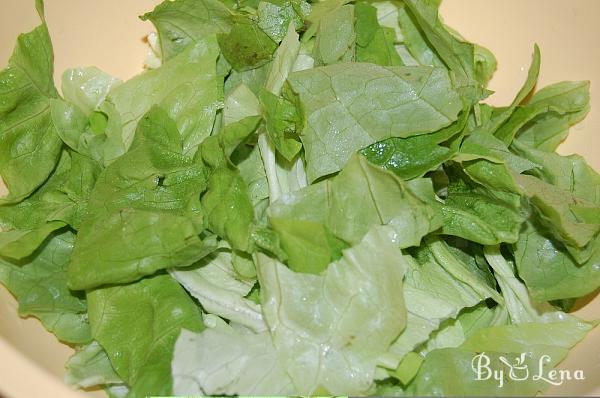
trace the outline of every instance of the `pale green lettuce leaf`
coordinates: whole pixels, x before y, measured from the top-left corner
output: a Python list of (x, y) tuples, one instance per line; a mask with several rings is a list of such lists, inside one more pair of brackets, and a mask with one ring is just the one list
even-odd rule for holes
[(114, 77), (106, 73), (95, 67), (80, 68), (68, 69), (63, 72), (61, 88), (65, 100), (76, 106), (87, 115), (97, 110), (108, 94), (112, 89), (122, 83), (121, 80)]
[[(475, 46), (461, 38), (447, 28), (442, 22), (438, 12), (439, 0), (406, 0), (404, 3), (416, 27), (422, 34), (414, 34), (410, 36), (413, 40), (413, 44), (420, 47), (408, 47), (415, 58), (421, 58), (421, 63), (437, 65), (437, 58), (454, 74), (457, 85), (460, 89), (462, 97), (469, 103), (478, 102), (485, 94), (483, 87), (477, 79), (475, 68)], [(401, 23), (401, 26), (409, 26)], [(423, 54), (426, 58), (422, 58)]]
[(194, 269), (186, 270), (170, 270), (171, 275), (194, 297), (199, 301), (205, 311), (219, 316), (258, 332), (267, 330), (259, 306), (253, 302), (245, 298), (250, 292), (255, 282), (253, 280), (245, 281), (238, 279), (232, 263), (233, 259), (232, 253), (227, 250), (220, 250), (202, 260)]
[(100, 385), (114, 385), (123, 384), (123, 380), (116, 373), (113, 368), (106, 352), (97, 341), (92, 341), (91, 343), (77, 348), (75, 353), (68, 360), (65, 365), (66, 369), (65, 382), (71, 386), (78, 388), (88, 388)]
[(576, 262), (581, 264), (587, 262), (592, 255), (598, 235), (600, 223), (600, 175), (592, 168), (586, 162), (582, 157), (576, 155), (564, 156), (530, 147), (516, 140), (510, 148), (520, 155), (540, 165), (540, 167), (530, 171), (534, 176), (525, 176), (519, 177), (519, 182), (524, 184), (525, 190), (537, 212), (536, 216), (542, 225), (553, 235), (555, 239), (562, 242)]
[(74, 151), (82, 155), (93, 159), (101, 164), (104, 164), (104, 148), (107, 138), (105, 134), (108, 119), (105, 114), (98, 112), (92, 112), (87, 116), (82, 110), (72, 103), (59, 99), (52, 99), (50, 103), (51, 113), (52, 120), (56, 128), (57, 133), (64, 143)]
[(279, 360), (269, 332), (255, 333), (250, 330), (220, 322), (216, 326), (208, 328), (198, 334), (183, 330), (175, 345), (172, 370), (173, 374), (173, 393), (179, 395), (234, 395), (238, 394), (287, 396), (294, 394), (295, 388), (292, 381)]
[(140, 19), (152, 21), (158, 32), (161, 52), (164, 59), (168, 60), (180, 53), (188, 46), (203, 40), (212, 34), (229, 32), (232, 25), (232, 13), (219, 0), (177, 0), (175, 1), (165, 1), (156, 6), (154, 10), (143, 15)]
[[(489, 297), (497, 298), (497, 294), (491, 289), (475, 279), (459, 260), (453, 257), (441, 259), (431, 255), (426, 261), (420, 263), (411, 258), (408, 264), (404, 285), (404, 296), (408, 314), (406, 328), (392, 345), (387, 353), (380, 357), (380, 365), (390, 369), (396, 369), (405, 356), (421, 344), (428, 340), (432, 332), (439, 328), (443, 321), (455, 318), (461, 310), (474, 306)], [(443, 263), (439, 260), (448, 260)]]
[(252, 204), (255, 208), (255, 214), (258, 205), (266, 201), (268, 204), (269, 192), (268, 183), (261, 155), (258, 146), (252, 146), (246, 145), (243, 152), (233, 153), (232, 160), (236, 165), (242, 178), (246, 183), (248, 187), (248, 191)]
[(320, 27), (320, 24), (324, 17), (328, 14), (338, 9), (344, 5), (350, 2), (350, 0), (333, 0), (329, 1), (325, 1), (314, 3), (312, 4), (311, 11), (306, 20), (309, 26), (305, 34), (305, 39), (303, 40), (308, 40), (312, 38)]
[[(290, 23), (287, 33), (275, 54), (265, 85), (259, 96), (265, 121), (265, 128), (270, 142), (285, 159), (291, 162), (301, 149), (301, 145), (297, 138), (297, 126), (301, 125), (300, 116), (294, 104), (286, 99), (279, 97), (282, 87), (293, 67), (299, 53), (300, 47), (299, 36), (294, 29), (294, 25)], [(270, 150), (271, 145), (266, 149)]]
[[(600, 230), (600, 219), (598, 215), (598, 205), (579, 198), (566, 190), (529, 175), (516, 175), (517, 181), (524, 191), (537, 211), (537, 215), (544, 226), (548, 228), (556, 238), (564, 242), (574, 256), (579, 248), (584, 248), (589, 242), (597, 236)], [(588, 258), (590, 253), (586, 253), (581, 260)]]
[(295, 273), (280, 263), (262, 254), (257, 255), (257, 267), (261, 290), (261, 300), (263, 313), (281, 362), (292, 380), (296, 391), (303, 394), (313, 394), (317, 391), (325, 391), (330, 394), (366, 394), (372, 389), (377, 358), (387, 350), (392, 342), (406, 325), (406, 313), (402, 288), (402, 281), (406, 266), (405, 261), (397, 246), (395, 232), (387, 227), (372, 230), (358, 245), (344, 251), (341, 259), (329, 265), (322, 275), (316, 275)]
[[(489, 123), (487, 123), (484, 127), (487, 132), (493, 134), (499, 134), (498, 131), (499, 127), (509, 119), (519, 104), (524, 101), (536, 85), (540, 69), (541, 57), (539, 47), (535, 43), (531, 64), (528, 71), (527, 77), (519, 91), (509, 106), (494, 114)], [(498, 137), (508, 145), (513, 137), (506, 137), (503, 135)]]
[(360, 244), (344, 252), (344, 257), (331, 265), (323, 275), (296, 274), (275, 260), (261, 254), (257, 257), (263, 310), (269, 331), (255, 333), (234, 323), (227, 325), (222, 321), (198, 334), (183, 332), (177, 341), (173, 365), (174, 390), (175, 394), (228, 394), (271, 394), (286, 395), (319, 391), (366, 393), (372, 389), (376, 358), (384, 351), (404, 326), (405, 316), (401, 286), (405, 261), (395, 242), (396, 237), (392, 230), (383, 228), (370, 232)]
[(275, 53), (273, 61), (270, 67), (264, 87), (268, 91), (278, 96), (286, 80), (293, 67), (300, 50), (299, 36), (292, 23), (287, 28), (285, 36), (279, 47)]
[(181, 134), (183, 153), (187, 155), (193, 154), (202, 140), (210, 134), (219, 104), (219, 89), (216, 76), (216, 59), (218, 55), (218, 47), (214, 36), (209, 36), (197, 42), (172, 59), (166, 62), (158, 69), (147, 71), (112, 89), (100, 109), (109, 117), (106, 129), (107, 140), (104, 159), (107, 165), (127, 151), (132, 143), (136, 127), (139, 121), (150, 109), (153, 105), (160, 104), (175, 122)]
[(398, 53), (395, 48), (396, 34), (395, 29), (381, 26), (378, 20), (378, 8), (365, 2), (358, 2), (355, 6), (356, 22), (355, 20), (356, 42), (356, 62), (368, 62), (380, 65), (402, 65), (403, 63)]
[(314, 48), (314, 58), (318, 65), (328, 65), (340, 62), (349, 62), (354, 61), (355, 44), (356, 34), (354, 27), (355, 16), (353, 5), (344, 5), (330, 11), (321, 18)]
[(537, 302), (533, 300), (525, 284), (518, 279), (515, 273), (513, 264), (508, 262), (500, 251), (499, 246), (486, 246), (484, 249), (486, 259), (494, 271), (496, 279), (504, 297), (504, 303), (510, 317), (511, 323), (515, 324), (522, 323), (548, 323), (569, 319), (575, 322), (576, 318), (557, 310), (549, 304), (545, 302)]
[(300, 136), (305, 148), (308, 178), (310, 182), (320, 177), (340, 170), (354, 152), (375, 142), (392, 137), (407, 137), (434, 132), (454, 122), (462, 108), (462, 104), (445, 69), (421, 66), (417, 67), (385, 67), (361, 63), (346, 63), (311, 69), (290, 74), (288, 81), (292, 90), (297, 94), (304, 113), (306, 125)]
[(256, 96), (244, 83), (240, 83), (233, 91), (226, 96), (225, 100), (223, 113), (224, 115), (224, 125), (226, 126), (232, 123), (237, 122), (247, 117), (259, 115), (261, 114), (260, 102)]
[[(401, 180), (393, 174), (369, 163), (364, 157), (355, 155), (338, 176), (284, 195), (269, 207), (269, 220), (273, 227), (280, 235), (283, 248), (290, 254), (289, 262), (292, 269), (317, 271), (323, 269), (331, 260), (333, 240), (328, 236), (333, 235), (343, 242), (357, 244), (371, 227), (377, 225), (389, 225), (398, 233), (400, 246), (405, 247), (418, 245), (422, 237), (433, 230), (439, 228), (441, 219), (437, 208), (432, 206), (417, 195)], [(433, 201), (433, 190), (430, 188), (430, 196)]]
[(290, 24), (296, 29), (301, 29), (304, 23), (304, 19), (311, 12), (311, 5), (307, 2), (303, 0), (286, 0), (281, 2), (259, 1), (257, 9), (259, 27), (276, 42), (280, 42), (285, 37), (287, 29)]
[(546, 151), (554, 151), (560, 142), (566, 138), (570, 126), (580, 121), (589, 111), (589, 82), (561, 82), (544, 87), (535, 93), (527, 104), (517, 107), (509, 119), (496, 132), (497, 136), (507, 142), (512, 142), (516, 135), (518, 141)]

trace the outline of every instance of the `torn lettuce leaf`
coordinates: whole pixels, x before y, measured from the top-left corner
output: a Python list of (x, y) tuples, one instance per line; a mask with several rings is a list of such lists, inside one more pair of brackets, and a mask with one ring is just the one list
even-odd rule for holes
[(59, 160), (62, 144), (50, 116), (50, 100), (58, 96), (53, 80), (53, 50), (45, 20), (42, 6), (36, 7), (43, 23), (30, 32), (19, 36), (7, 67), (0, 72), (1, 87), (0, 92), (0, 179), (7, 192), (0, 196), (0, 204), (17, 203), (35, 191), (48, 178)]
[(257, 22), (246, 16), (239, 15), (235, 17), (235, 22), (228, 33), (222, 33), (218, 35), (219, 46), (223, 55), (235, 70), (240, 72), (257, 68), (268, 63), (272, 58), (274, 53), (277, 48), (277, 43), (258, 26)]
[(596, 290), (600, 285), (600, 238), (596, 237), (594, 241), (590, 242), (592, 253), (587, 261), (580, 264), (574, 259), (566, 249), (539, 224), (527, 223), (525, 230), (521, 232), (519, 239), (514, 245), (514, 256), (519, 275), (524, 281), (532, 297), (539, 301), (566, 299), (583, 296)]
[(104, 153), (105, 164), (110, 164), (130, 148), (138, 122), (154, 105), (160, 104), (175, 122), (182, 136), (183, 153), (187, 155), (193, 154), (202, 140), (210, 134), (219, 104), (219, 91), (216, 79), (216, 59), (218, 55), (218, 47), (214, 35), (207, 37), (188, 47), (174, 58), (166, 62), (158, 69), (147, 71), (112, 89), (99, 109), (108, 117), (105, 133), (107, 137)]
[(300, 136), (305, 149), (308, 179), (312, 182), (320, 177), (339, 171), (354, 152), (375, 142), (392, 137), (404, 138), (434, 132), (456, 121), (462, 106), (460, 99), (451, 82), (446, 69), (421, 66), (417, 67), (383, 67), (362, 63), (344, 63), (292, 73), (288, 79), (289, 86), (297, 94), (304, 113), (306, 125)]
[(526, 79), (510, 104), (494, 106), (480, 102), (492, 93), (486, 88), (497, 66), (494, 55), (443, 24), (439, 0), (330, 1), (278, 0), (167, 0), (140, 18), (155, 26), (148, 39), (153, 54), (147, 70), (124, 83), (94, 67), (69, 69), (63, 74), (60, 95), (53, 86), (52, 52), (41, 0), (35, 1), (43, 25), (20, 37), (0, 81), (0, 280), (15, 295), (22, 316), (35, 316), (59, 339), (77, 350), (67, 364), (67, 382), (81, 389), (102, 389), (113, 398), (171, 395), (533, 395), (544, 389), (541, 381), (489, 380), (474, 380), (473, 358), (485, 352), (492, 360), (537, 366), (543, 354), (552, 355), (544, 370), (554, 367), (593, 325), (568, 313), (577, 299), (600, 287), (600, 176), (579, 156), (559, 156), (554, 149), (590, 110), (589, 82), (560, 82), (535, 91), (541, 58), (536, 45)]
[[(175, 342), (182, 329), (198, 332), (204, 328), (198, 307), (177, 282), (167, 274), (160, 274), (139, 281), (133, 284), (99, 288), (91, 291), (87, 295), (89, 310), (89, 320), (93, 337), (105, 350), (115, 371), (131, 388), (128, 397), (144, 397), (150, 394), (170, 394), (172, 389), (171, 363)], [(133, 315), (137, 322), (130, 322)]]
[[(550, 357), (543, 363), (544, 376), (565, 357), (571, 347), (581, 340), (592, 327), (589, 323), (577, 321), (564, 321), (551, 323), (525, 323), (514, 325), (504, 325), (480, 329), (472, 335), (459, 347), (434, 350), (427, 355), (417, 375), (407, 387), (406, 394), (413, 395), (501, 396), (526, 395), (534, 395), (545, 390), (549, 385), (546, 381), (539, 379), (515, 380), (508, 378), (500, 386), (499, 381), (492, 377), (485, 380), (479, 380), (471, 365), (478, 354), (485, 353), (490, 360), (490, 367), (496, 368), (501, 366), (500, 357), (504, 357), (510, 363), (537, 370), (543, 354)], [(523, 352), (529, 354), (522, 357)], [(485, 360), (481, 356), (483, 365)], [(520, 373), (517, 377), (523, 377)]]
[(161, 53), (164, 60), (168, 60), (180, 53), (187, 47), (205, 39), (214, 33), (226, 33), (230, 31), (232, 26), (232, 13), (218, 0), (179, 0), (175, 1), (166, 1), (156, 6), (154, 10), (143, 15), (140, 19), (152, 21), (158, 32)]
[(356, 62), (366, 62), (381, 65), (404, 65), (395, 47), (397, 37), (394, 28), (380, 25), (378, 18), (378, 9), (374, 6), (362, 1), (355, 4), (355, 10), (356, 20), (355, 24), (356, 40)]
[(199, 301), (205, 311), (214, 314), (251, 329), (256, 332), (264, 331), (266, 328), (259, 305), (245, 298), (250, 292), (256, 280), (238, 280), (233, 263), (234, 258), (231, 252), (227, 250), (219, 250), (204, 259), (192, 269), (170, 270), (171, 275), (194, 297)]
[(354, 28), (355, 13), (353, 5), (344, 5), (330, 11), (321, 18), (314, 49), (314, 56), (315, 60), (318, 65), (328, 65), (335, 64), (339, 62), (350, 62), (354, 60), (356, 34)]
[(481, 186), (469, 178), (464, 171), (455, 165), (448, 165), (445, 169), (450, 181), (447, 190), (447, 196), (442, 207), (444, 222), (442, 229), (442, 234), (457, 236), (475, 242), (487, 245), (503, 242), (513, 243), (517, 240), (521, 226), (525, 219), (521, 205), (521, 198), (518, 193)]
[(33, 316), (39, 319), (48, 330), (55, 334), (58, 339), (67, 343), (84, 344), (91, 340), (90, 326), (87, 319), (87, 307), (85, 297), (81, 292), (72, 292), (67, 285), (67, 268), (72, 252), (75, 239), (75, 235), (69, 231), (55, 232), (26, 262), (10, 262), (4, 259), (0, 260), (0, 280), (12, 293), (16, 298), (19, 304), (19, 314), (24, 317)]
[(558, 145), (566, 138), (570, 126), (580, 121), (589, 112), (589, 82), (562, 82), (547, 86), (534, 93), (530, 100), (524, 105), (517, 107), (512, 115), (498, 130), (495, 134), (505, 142), (512, 142), (515, 136), (518, 142), (525, 143), (536, 148), (547, 151), (554, 151)]
[(296, 390), (280, 361), (270, 334), (266, 331), (256, 333), (239, 326), (221, 321), (213, 327), (209, 327), (199, 334), (183, 330), (175, 345), (172, 369), (173, 375), (173, 394), (214, 395), (233, 395), (241, 391), (254, 395), (266, 394), (287, 395)]
[(301, 0), (286, 0), (280, 2), (260, 1), (257, 8), (258, 18), (258, 25), (270, 38), (276, 42), (280, 42), (285, 36), (290, 24), (296, 29), (301, 29), (304, 23), (304, 19), (310, 14), (311, 6), (307, 1)]
[[(280, 236), (283, 248), (289, 255), (289, 265), (294, 270), (304, 272), (318, 272), (324, 269), (334, 257), (337, 246), (344, 246), (344, 241), (351, 245), (358, 243), (373, 225), (389, 225), (397, 232), (400, 247), (417, 246), (423, 236), (440, 227), (441, 215), (438, 209), (413, 192), (408, 185), (393, 174), (369, 163), (363, 156), (355, 155), (336, 177), (284, 195), (269, 207), (268, 213), (271, 225)], [(435, 202), (431, 188), (428, 196)]]
[[(236, 325), (223, 325), (207, 329), (198, 335), (182, 334), (177, 342), (173, 366), (176, 393), (231, 394), (247, 391), (253, 394), (289, 394), (293, 391), (302, 391), (310, 395), (316, 391), (366, 393), (372, 390), (377, 357), (386, 351), (391, 343), (405, 326), (406, 317), (402, 288), (405, 260), (397, 245), (397, 234), (388, 227), (378, 227), (369, 232), (359, 244), (343, 252), (342, 258), (330, 265), (322, 275), (295, 273), (277, 261), (263, 254), (256, 256), (262, 310), (268, 330), (257, 334)], [(256, 361), (261, 361), (265, 366), (255, 366)]]
[(97, 110), (112, 89), (123, 82), (119, 79), (114, 77), (106, 73), (95, 67), (88, 67), (86, 68), (80, 68), (68, 69), (63, 72), (62, 79), (61, 89), (65, 100), (79, 108), (84, 114), (88, 115)]
[[(69, 285), (75, 289), (87, 289), (107, 283), (122, 283), (131, 282), (164, 268), (189, 266), (214, 250), (216, 243), (213, 236), (199, 236), (203, 231), (203, 218), (199, 211), (200, 204), (199, 193), (207, 188), (206, 166), (197, 159), (184, 155), (184, 137), (166, 111), (154, 106), (139, 123), (134, 143), (128, 153), (103, 170), (92, 192), (82, 227), (79, 231), (73, 257), (69, 269)], [(133, 246), (130, 239), (135, 239), (137, 243)]]
[(487, 298), (499, 299), (497, 293), (484, 283), (477, 281), (475, 276), (457, 258), (450, 258), (455, 263), (453, 268), (447, 265), (448, 261), (442, 262), (431, 253), (427, 253), (420, 262), (410, 257), (407, 262), (407, 269), (404, 284), (404, 297), (408, 314), (406, 328), (386, 353), (379, 358), (379, 365), (391, 370), (396, 370), (401, 362), (407, 354), (429, 339), (431, 333), (438, 329), (444, 321), (456, 318), (461, 310), (474, 306)]
[(116, 373), (113, 368), (106, 352), (96, 340), (90, 343), (79, 347), (74, 354), (70, 357), (65, 366), (66, 368), (65, 382), (71, 386), (79, 388), (88, 388), (100, 385), (122, 385), (123, 381)]

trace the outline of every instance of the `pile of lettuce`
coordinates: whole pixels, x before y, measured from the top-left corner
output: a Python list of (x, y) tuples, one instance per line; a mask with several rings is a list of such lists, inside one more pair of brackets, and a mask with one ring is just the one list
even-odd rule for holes
[(93, 67), (65, 70), (60, 94), (53, 82), (53, 52), (41, 1), (36, 3), (43, 24), (20, 36), (6, 69), (0, 72), (0, 175), (7, 190), (0, 200), (0, 280), (18, 300), (20, 315), (37, 317), (59, 340), (77, 348), (67, 365), (67, 383), (82, 388), (105, 388), (111, 396), (143, 397), (147, 395), (533, 395), (549, 386), (544, 380), (476, 380), (472, 358), (483, 351), (500, 366), (499, 357), (535, 368), (545, 354), (545, 371), (557, 365), (594, 325), (567, 314), (576, 299), (600, 287), (600, 176), (579, 155), (559, 156), (554, 150), (589, 110), (589, 82), (560, 82), (533, 92), (541, 62), (537, 46), (526, 81), (511, 104), (497, 108), (481, 102), (492, 93), (485, 88), (497, 65), (494, 56), (483, 47), (468, 42), (440, 21), (437, 0), (368, 1), (330, 0), (168, 0), (140, 18), (153, 22), (158, 34), (151, 68), (124, 83)]

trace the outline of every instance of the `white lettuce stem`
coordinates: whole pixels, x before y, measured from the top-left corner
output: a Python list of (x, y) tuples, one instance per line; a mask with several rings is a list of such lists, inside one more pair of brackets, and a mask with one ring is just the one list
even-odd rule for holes
[(273, 145), (269, 140), (264, 128), (262, 128), (258, 135), (258, 144), (266, 174), (269, 190), (269, 202), (272, 203), (278, 199), (281, 195), (281, 187), (277, 176), (276, 165), (275, 149)]

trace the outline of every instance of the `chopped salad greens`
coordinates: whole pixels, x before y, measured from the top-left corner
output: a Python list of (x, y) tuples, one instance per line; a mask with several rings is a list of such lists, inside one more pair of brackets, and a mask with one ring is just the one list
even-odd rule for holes
[(440, 21), (437, 0), (366, 1), (332, 0), (167, 0), (140, 18), (154, 23), (153, 52), (146, 71), (124, 82), (94, 67), (64, 70), (60, 91), (53, 84), (53, 50), (41, 0), (36, 5), (42, 24), (19, 38), (7, 67), (0, 74), (0, 176), (8, 191), (0, 200), (0, 280), (18, 300), (20, 315), (37, 317), (59, 340), (77, 349), (67, 364), (66, 382), (78, 388), (104, 388), (110, 396), (212, 395), (535, 395), (549, 386), (543, 379), (485, 378), (475, 372), (474, 359), (485, 353), (490, 362), (553, 369), (595, 324), (569, 315), (574, 300), (600, 287), (600, 176), (579, 155), (561, 156), (554, 151), (589, 110), (589, 82), (560, 82), (534, 91), (540, 67), (540, 50), (535, 46), (527, 79), (511, 104), (498, 108), (482, 102), (492, 93), (486, 87), (497, 66), (489, 50), (467, 41)]

